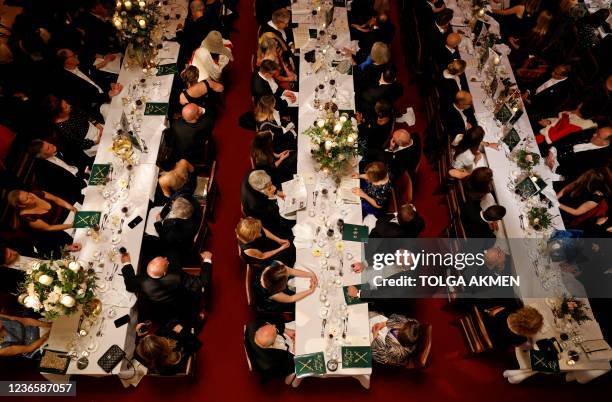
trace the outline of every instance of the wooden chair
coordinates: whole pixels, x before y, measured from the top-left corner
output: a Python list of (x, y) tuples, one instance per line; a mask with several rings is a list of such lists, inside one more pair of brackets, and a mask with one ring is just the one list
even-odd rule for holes
[(188, 359), (183, 370), (179, 372), (172, 375), (164, 375), (151, 371), (149, 371), (147, 375), (152, 377), (161, 378), (176, 378), (187, 377), (191, 379), (195, 378), (195, 374), (196, 360), (197, 353), (193, 353)]
[(486, 328), (482, 319), (482, 315), (476, 306), (472, 306), (471, 310), (460, 318), (456, 320), (456, 324), (460, 327), (468, 350), (468, 354), (472, 356), (478, 355), (493, 349), (493, 344), (489, 336)]
[(206, 221), (214, 222), (214, 215), (215, 203), (218, 196), (218, 186), (216, 182), (216, 172), (217, 162), (213, 160), (208, 176), (209, 179), (208, 184), (206, 201), (205, 216)]
[(401, 176), (397, 178), (394, 184), (396, 192), (397, 208), (398, 210), (401, 205), (409, 204), (413, 202), (413, 185), (412, 180), (410, 176), (406, 171)]
[(410, 360), (406, 366), (406, 368), (411, 369), (420, 369), (425, 368), (428, 362), (431, 351), (432, 343), (432, 324), (425, 324), (421, 326), (419, 341), (414, 355)]

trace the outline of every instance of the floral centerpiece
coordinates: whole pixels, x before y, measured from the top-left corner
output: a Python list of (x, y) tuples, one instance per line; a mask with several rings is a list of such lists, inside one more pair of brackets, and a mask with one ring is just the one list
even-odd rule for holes
[(160, 9), (158, 3), (144, 0), (117, 0), (116, 5), (115, 12), (112, 19), (114, 25), (118, 31), (120, 39), (128, 46), (128, 56), (135, 59), (140, 66), (144, 68), (152, 67), (152, 60), (154, 56), (155, 48), (152, 42), (152, 36), (153, 32), (157, 26), (160, 14)]
[(528, 151), (528, 150), (523, 148), (516, 151), (514, 159), (516, 164), (521, 170), (526, 171), (530, 171), (538, 164), (540, 160), (540, 156), (536, 153)]
[(556, 302), (552, 309), (553, 313), (556, 318), (563, 319), (567, 321), (573, 321), (579, 324), (583, 322), (592, 320), (587, 313), (589, 309), (583, 301), (570, 296), (565, 295)]
[(18, 299), (21, 304), (41, 314), (46, 318), (53, 319), (76, 312), (79, 306), (91, 302), (95, 296), (94, 292), (96, 277), (93, 269), (85, 269), (78, 261), (52, 260), (51, 261), (39, 262), (34, 263), (30, 269), (26, 271), (26, 276), (24, 281), (20, 286), (21, 293)]
[(312, 127), (308, 128), (304, 133), (311, 138), (311, 153), (313, 157), (318, 163), (323, 171), (328, 173), (331, 172), (339, 176), (345, 169), (352, 158), (358, 155), (359, 151), (357, 131), (351, 118), (345, 114), (338, 116), (335, 112), (337, 107), (326, 107), (326, 112), (325, 116), (318, 119)]
[(552, 223), (552, 215), (548, 211), (547, 207), (535, 206), (530, 209), (527, 214), (527, 217), (530, 225), (534, 230), (539, 231), (548, 229)]

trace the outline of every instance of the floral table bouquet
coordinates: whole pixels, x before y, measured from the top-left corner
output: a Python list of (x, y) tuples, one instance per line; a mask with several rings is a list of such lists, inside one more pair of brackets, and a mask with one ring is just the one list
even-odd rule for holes
[(532, 170), (534, 166), (538, 164), (540, 160), (540, 155), (536, 154), (538, 153), (531, 152), (525, 149), (519, 149), (515, 154), (514, 159), (516, 164), (521, 170), (528, 171)]
[(552, 223), (552, 215), (548, 211), (547, 207), (537, 207), (537, 206), (530, 209), (527, 214), (530, 226), (535, 230), (538, 231), (546, 230), (551, 227)]
[(592, 320), (587, 313), (589, 309), (583, 301), (570, 296), (565, 295), (556, 302), (552, 309), (553, 313), (556, 318), (563, 319), (567, 321), (573, 321), (579, 324), (583, 322)]
[(79, 261), (52, 260), (41, 262), (35, 262), (30, 269), (26, 271), (26, 276), (24, 281), (20, 286), (21, 293), (18, 299), (21, 304), (41, 314), (48, 319), (54, 319), (64, 315), (69, 315), (77, 311), (78, 307), (91, 301), (95, 298), (96, 277), (93, 269), (84, 268)]

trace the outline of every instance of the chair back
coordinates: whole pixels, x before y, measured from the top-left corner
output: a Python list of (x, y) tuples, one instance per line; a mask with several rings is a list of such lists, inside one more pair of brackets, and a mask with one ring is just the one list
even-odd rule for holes
[(254, 268), (252, 268), (250, 264), (247, 264), (246, 267), (245, 284), (245, 288), (247, 301), (247, 306), (254, 307), (256, 303), (255, 296), (253, 288), (253, 283), (255, 276)]
[(250, 372), (253, 372), (253, 367), (247, 350), (246, 343), (246, 335), (247, 327), (245, 324), (243, 327), (243, 347), (248, 368)]

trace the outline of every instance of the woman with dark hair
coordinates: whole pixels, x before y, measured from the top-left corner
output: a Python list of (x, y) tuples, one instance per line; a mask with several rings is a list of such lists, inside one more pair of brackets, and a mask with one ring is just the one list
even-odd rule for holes
[(492, 192), (493, 188), (493, 171), (487, 167), (478, 167), (472, 171), (467, 180), (466, 187), (467, 198), (470, 200), (481, 200), (483, 197)]
[(224, 89), (223, 85), (209, 78), (203, 81), (199, 81), (199, 71), (197, 67), (190, 65), (185, 68), (181, 73), (180, 76), (185, 85), (185, 89), (182, 90), (179, 96), (179, 101), (181, 105), (192, 103), (205, 108), (207, 107), (211, 107), (215, 93), (222, 93)]
[(257, 132), (251, 144), (251, 160), (254, 169), (258, 169), (265, 170), (272, 178), (273, 183), (278, 187), (284, 182), (292, 179), (294, 174), (297, 170), (297, 155), (295, 151), (285, 150), (279, 153), (274, 152), (272, 131), (267, 130)]
[(495, 15), (495, 19), (499, 22), (501, 34), (503, 39), (507, 39), (512, 37), (516, 38), (521, 37), (535, 24), (535, 17), (540, 10), (541, 0), (518, 0), (512, 7), (499, 9), (492, 9), (491, 12)]
[(270, 95), (265, 95), (260, 98), (255, 106), (253, 114), (256, 122), (256, 131), (270, 131), (273, 137), (274, 153), (280, 153), (286, 150), (297, 150), (297, 135), (295, 131), (295, 125), (291, 122), (284, 122), (279, 113), (275, 108), (276, 104), (276, 100), (274, 96)]
[(483, 141), (484, 135), (484, 130), (479, 125), (468, 130), (466, 134), (461, 139), (459, 143), (454, 150), (453, 160), (452, 164), (453, 168), (449, 172), (449, 176), (462, 179), (470, 175), (474, 169), (483, 159), (483, 155), (480, 149), (482, 145), (497, 149), (499, 144), (495, 143), (490, 143)]
[(557, 193), (557, 197), (559, 200), (559, 208), (561, 211), (561, 216), (568, 226), (572, 226), (572, 222), (588, 213), (595, 208), (607, 197), (612, 193), (612, 184), (606, 179), (601, 171), (594, 169), (590, 169), (584, 173), (573, 182), (565, 186), (562, 190)]
[(374, 108), (375, 112), (374, 118), (365, 120), (359, 112), (356, 115), (357, 122), (359, 123), (358, 128), (360, 138), (365, 138), (367, 151), (383, 151), (385, 145), (388, 141), (393, 131), (394, 124), (392, 103), (387, 100), (382, 99), (377, 101)]
[[(316, 288), (318, 281), (316, 276), (313, 272), (290, 268), (277, 261), (273, 261), (270, 266), (264, 269), (259, 276), (255, 279), (254, 287), (259, 307), (267, 311), (275, 311), (279, 312), (286, 311), (293, 311), (296, 302), (312, 294)], [(296, 288), (288, 283), (294, 277), (310, 278), (310, 287), (306, 290), (297, 293), (292, 289)]]
[(409, 362), (410, 356), (416, 349), (419, 338), (421, 328), (418, 321), (398, 314), (393, 314), (388, 318), (381, 314), (374, 311), (370, 313), (372, 359), (378, 363), (393, 366), (404, 366)]

